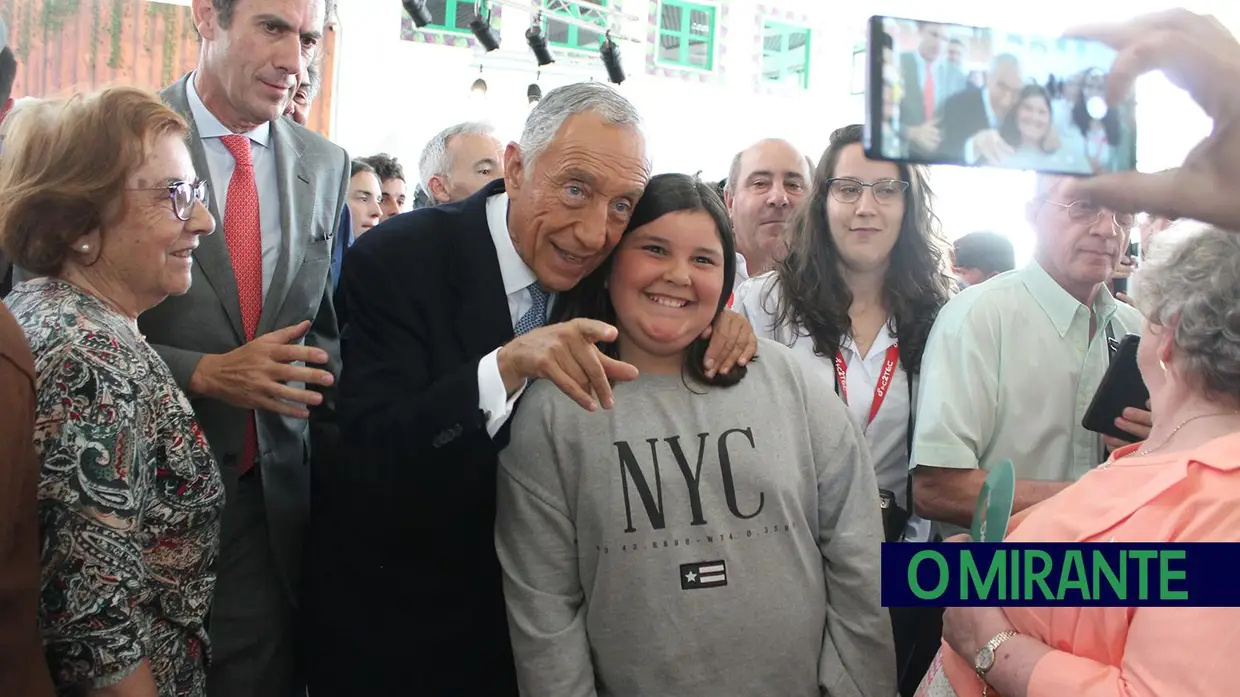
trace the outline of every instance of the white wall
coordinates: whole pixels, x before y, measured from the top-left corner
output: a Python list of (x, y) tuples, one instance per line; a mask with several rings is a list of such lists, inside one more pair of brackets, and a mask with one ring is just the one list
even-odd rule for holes
[[(863, 4), (805, 0), (715, 0), (727, 9), (726, 50), (716, 63), (724, 76), (723, 84), (708, 84), (646, 74), (646, 45), (621, 42), (622, 60), (628, 79), (620, 88), (644, 115), (655, 171), (702, 172), (706, 178), (723, 177), (733, 153), (760, 137), (785, 137), (817, 158), (834, 128), (864, 119), (863, 97), (850, 94), (853, 46), (863, 37), (868, 14), (877, 13), (971, 24), (1003, 26), (1055, 34), (1069, 24), (1110, 20), (1180, 4), (1199, 11), (1213, 11), (1232, 27), (1240, 16), (1240, 4), (1219, 0), (1130, 0), (1124, 5), (1057, 0), (1012, 5), (942, 0), (930, 8), (921, 0), (877, 0)], [(439, 129), (465, 119), (484, 118), (495, 122), (503, 140), (516, 139), (529, 108), (524, 92), (538, 72), (523, 37), (530, 16), (508, 7), (502, 7), (502, 48), (491, 53), (400, 40), (400, 0), (349, 0), (339, 3), (340, 26), (333, 138), (353, 155), (366, 155), (383, 150), (398, 156), (412, 173), (424, 143)], [(1031, 174), (943, 168), (932, 176), (939, 198), (938, 210), (950, 238), (984, 227), (1012, 236), (1022, 260), (1031, 246), (1022, 207), (1033, 187)], [(1185, 94), (1156, 74), (1142, 80), (1138, 87), (1139, 165), (1145, 171), (1173, 166), (1208, 131), (1210, 123)], [(772, 5), (786, 15), (781, 21), (794, 23), (803, 16), (813, 29), (810, 90), (759, 90), (755, 84), (759, 13)], [(597, 54), (574, 59), (553, 48), (558, 62), (540, 73), (543, 92), (565, 82), (607, 78)], [(622, 33), (645, 39), (653, 0), (620, 0), (623, 11), (641, 20), (623, 24)], [(490, 89), (485, 99), (471, 98), (469, 87), (479, 75), (479, 64)]]

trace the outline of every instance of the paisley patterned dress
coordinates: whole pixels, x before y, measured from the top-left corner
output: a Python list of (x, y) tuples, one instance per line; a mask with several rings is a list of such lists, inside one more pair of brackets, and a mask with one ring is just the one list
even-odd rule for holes
[(48, 660), (59, 694), (71, 695), (121, 682), (147, 660), (161, 696), (203, 696), (209, 647), (203, 624), (216, 583), (212, 567), (217, 555), (224, 492), (220, 473), (188, 402), (160, 357), (139, 335), (135, 324), (93, 296), (61, 280), (41, 279), (16, 286), (5, 300), (27, 336), (36, 360), (37, 417), (34, 439), (41, 461), (39, 500), (42, 578), (39, 618)]

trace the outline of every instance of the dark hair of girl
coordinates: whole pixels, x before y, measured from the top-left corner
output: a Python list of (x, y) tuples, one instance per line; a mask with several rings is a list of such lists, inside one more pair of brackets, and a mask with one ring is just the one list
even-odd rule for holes
[[(1036, 84), (1025, 85), (1019, 94), (1013, 106), (1009, 111), (1000, 128), (1000, 134), (1003, 140), (1014, 147), (1018, 147), (1022, 145), (1023, 138), (1019, 128), (1019, 111), (1025, 100), (1035, 96), (1041, 97), (1045, 103), (1048, 115), (1048, 130), (1055, 127), (1053, 119), (1053, 108), (1050, 95), (1046, 89)], [(1038, 144), (1039, 149), (1043, 149), (1047, 137), (1043, 136), (1042, 142)]]
[[(827, 215), (829, 187), (842, 151), (848, 146), (862, 142), (862, 126), (852, 125), (834, 131), (816, 170), (810, 196), (802, 202), (787, 226), (789, 253), (775, 268), (781, 286), (775, 324), (795, 329), (797, 334), (812, 338), (816, 355), (833, 358), (843, 338), (853, 330), (849, 312), (854, 298), (841, 273), (844, 262), (832, 236)], [(943, 248), (937, 232), (938, 222), (930, 207), (931, 193), (923, 167), (898, 163), (899, 178), (909, 183), (899, 235), (891, 252), (884, 290), (898, 342), (901, 364), (908, 375), (917, 375), (928, 335), (938, 312), (950, 295), (950, 281), (945, 272)]]
[[(652, 177), (634, 210), (624, 235), (671, 213), (701, 211), (707, 213), (715, 222), (722, 248), (723, 284), (714, 319), (725, 309), (732, 294), (736, 270), (735, 244), (729, 218), (722, 200), (711, 186), (685, 174), (662, 174)], [(560, 297), (553, 312), (552, 321), (564, 321), (576, 318), (589, 318), (616, 325), (616, 314), (605, 281), (611, 274), (612, 256), (575, 286)], [(709, 341), (697, 337), (685, 353), (682, 373), (700, 384), (726, 387), (738, 383), (746, 373), (745, 366), (735, 366), (727, 375), (717, 374), (712, 379), (706, 376), (703, 363)], [(601, 344), (600, 349), (608, 356), (619, 359), (617, 343)]]

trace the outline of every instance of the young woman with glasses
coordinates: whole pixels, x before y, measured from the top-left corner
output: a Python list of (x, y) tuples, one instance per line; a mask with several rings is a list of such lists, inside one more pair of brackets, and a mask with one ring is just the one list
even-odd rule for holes
[[(949, 294), (950, 283), (936, 231), (937, 221), (930, 208), (931, 192), (921, 167), (867, 160), (862, 147), (862, 126), (852, 125), (835, 131), (815, 173), (813, 189), (788, 225), (789, 253), (773, 272), (747, 280), (737, 292), (734, 309), (749, 318), (757, 335), (788, 345), (804, 366), (826, 378), (846, 404), (869, 445), (884, 508), (887, 540), (927, 540), (930, 524), (910, 514), (909, 455), (917, 374), (930, 327)], [(898, 660), (903, 674), (913, 640), (894, 611)], [(933, 653), (936, 628), (931, 625), (924, 663), (911, 669), (920, 676)]]

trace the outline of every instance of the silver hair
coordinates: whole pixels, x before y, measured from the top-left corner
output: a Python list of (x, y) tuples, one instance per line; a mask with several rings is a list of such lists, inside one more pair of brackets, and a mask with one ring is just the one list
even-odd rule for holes
[(425, 194), (433, 200), (434, 198), (430, 188), (430, 181), (433, 176), (445, 176), (452, 168), (452, 164), (449, 160), (447, 149), (451, 138), (462, 135), (494, 135), (494, 126), (485, 122), (463, 122), (445, 129), (434, 136), (425, 147), (419, 160), (419, 172), (420, 184)]
[(641, 129), (642, 121), (636, 109), (629, 101), (608, 85), (597, 82), (582, 82), (556, 88), (545, 94), (528, 116), (519, 143), (523, 166), (526, 172), (531, 172), (535, 161), (550, 145), (566, 121), (575, 114), (591, 112), (600, 115), (605, 123)]
[(1222, 398), (1230, 402), (1240, 401), (1240, 290), (1240, 234), (1193, 222), (1177, 222), (1156, 236), (1150, 245), (1146, 260), (1134, 277), (1137, 305), (1150, 323), (1159, 326), (1173, 326), (1173, 342), (1178, 361), (1184, 365), (1186, 376), (1194, 386), (1208, 395)]
[(1006, 64), (1014, 64), (1018, 69), (1022, 67), (1020, 61), (1013, 53), (1002, 53), (997, 55), (992, 59), (991, 66), (992, 71), (996, 70)]

